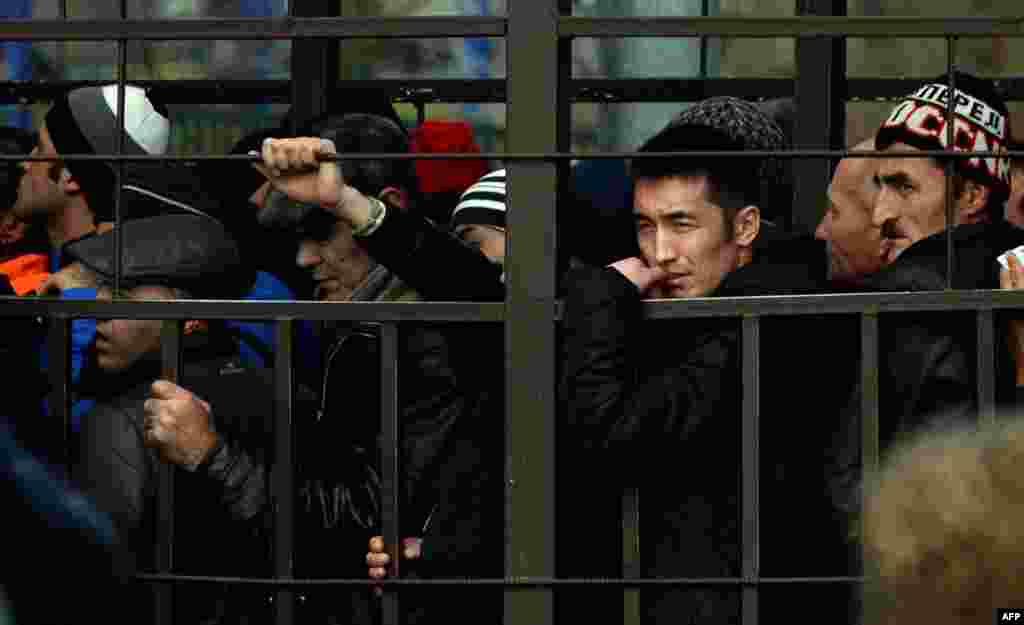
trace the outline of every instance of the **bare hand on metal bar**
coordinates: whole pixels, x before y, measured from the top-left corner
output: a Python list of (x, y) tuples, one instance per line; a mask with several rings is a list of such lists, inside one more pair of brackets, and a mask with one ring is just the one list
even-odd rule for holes
[(324, 210), (345, 222), (354, 230), (359, 230), (369, 224), (374, 212), (371, 200), (346, 183), (339, 163), (331, 158), (337, 155), (334, 143), (330, 140), (313, 137), (281, 139), (266, 139), (262, 146), (262, 162), (253, 165), (266, 176), (274, 187), (296, 201), (321, 206)]
[(210, 404), (189, 391), (166, 380), (158, 380), (152, 384), (151, 396), (144, 404), (144, 438), (146, 446), (157, 449), (165, 461), (194, 472), (217, 446), (218, 436), (212, 425)]
[[(369, 551), (366, 557), (366, 562), (369, 568), (369, 577), (373, 579), (382, 579), (387, 576), (388, 568), (391, 562), (391, 557), (387, 552), (383, 537), (374, 535), (369, 542)], [(405, 560), (412, 561), (420, 558), (422, 551), (422, 538), (411, 537), (402, 539), (403, 549), (402, 553)], [(378, 597), (383, 593), (381, 587), (375, 585), (374, 592)]]

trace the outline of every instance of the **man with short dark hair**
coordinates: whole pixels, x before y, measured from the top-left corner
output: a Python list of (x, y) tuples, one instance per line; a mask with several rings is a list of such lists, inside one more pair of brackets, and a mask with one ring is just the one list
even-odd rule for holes
[[(303, 577), (365, 577), (367, 544), (381, 529), (379, 449), (381, 404), (380, 355), (380, 324), (366, 322), (328, 324), (324, 336), (325, 359), (316, 412), (297, 420), (299, 504), (296, 568)], [(410, 184), (416, 184), (410, 160), (348, 160), (292, 170), (268, 155), (282, 145), (294, 150), (310, 148), (307, 140), (266, 141), (263, 168), (275, 185), (259, 214), (260, 222), (300, 241), (296, 264), (309, 271), (316, 285), (315, 299), (334, 302), (387, 302), (420, 301), (423, 297), (390, 268), (374, 259), (362, 244), (390, 219), (410, 212)], [(454, 447), (473, 442), (459, 431), (487, 429), (487, 405), (464, 367), (456, 366), (448, 332), (436, 327), (402, 328), (398, 344), (400, 447), (402, 458), (403, 536), (432, 535), (448, 513), (440, 505), (459, 493), (441, 492), (446, 462)], [(346, 115), (323, 135), (338, 153), (408, 152), (408, 142), (399, 126), (384, 118), (366, 115)], [(180, 428), (204, 430), (209, 414), (198, 391), (160, 384), (146, 408), (152, 422)], [(359, 623), (373, 615), (368, 593), (357, 592), (309, 596), (305, 609)], [(418, 620), (451, 619), (450, 604), (437, 599), (450, 594), (433, 591), (429, 597), (410, 597), (403, 603)], [(203, 447), (203, 439), (190, 440), (153, 440), (171, 458), (182, 458)], [(344, 218), (340, 205), (359, 206), (373, 217), (358, 226)], [(444, 551), (425, 556), (418, 566), (445, 566), (461, 554)], [(501, 526), (490, 521), (464, 537), (471, 545), (467, 557), (478, 557), (480, 532)], [(473, 480), (484, 479), (479, 469), (469, 469)], [(441, 609), (426, 615), (418, 612), (426, 606)], [(489, 542), (487, 548), (498, 553), (501, 543)], [(492, 267), (497, 284), (500, 268)]]
[[(45, 229), (38, 224), (28, 224), (17, 219), (11, 210), (17, 200), (19, 183), (24, 172), (19, 164), (13, 161), (0, 162), (0, 274), (7, 275), (16, 294), (23, 295), (35, 291), (48, 275), (48, 244)], [(25, 155), (31, 152), (37, 141), (28, 131), (10, 127), (0, 127), (0, 154), (8, 156)]]
[[(82, 160), (57, 161), (26, 161), (14, 213), (22, 220), (41, 220), (46, 223), (55, 253), (54, 271), (60, 268), (59, 247), (93, 233), (101, 223), (114, 220), (115, 171), (110, 163)], [(118, 152), (118, 84), (72, 90), (58, 99), (48, 112), (38, 131), (38, 144), (31, 154), (37, 157), (58, 157), (65, 155), (113, 154)], [(125, 136), (124, 153), (130, 155), (158, 155), (166, 152), (169, 138), (170, 124), (166, 109), (149, 98), (142, 88), (126, 84), (123, 127)]]
[[(782, 184), (776, 159), (683, 156), (665, 159), (633, 159), (635, 231), (642, 257), (624, 259), (604, 268), (582, 267), (569, 272), (564, 312), (565, 360), (562, 395), (567, 404), (567, 434), (578, 451), (566, 465), (583, 518), (616, 487), (640, 487), (638, 572), (641, 577), (741, 577), (740, 433), (742, 429), (741, 338), (735, 320), (694, 318), (669, 322), (642, 322), (642, 297), (685, 298), (812, 293), (824, 288), (824, 258), (815, 242), (786, 237), (761, 220), (762, 204), (778, 198), (772, 185)], [(812, 347), (793, 341), (793, 321), (763, 322), (761, 353), (786, 359), (786, 368), (762, 362), (761, 497), (774, 503), (761, 507), (763, 574), (794, 574), (800, 563), (807, 575), (810, 559), (778, 557), (787, 537), (797, 536), (812, 546), (823, 508), (807, 469), (822, 460), (815, 454), (823, 435), (820, 422), (800, 421), (800, 435), (808, 447), (795, 446), (773, 424), (792, 397), (781, 392), (812, 358), (804, 351)], [(753, 105), (734, 98), (714, 98), (692, 105), (641, 147), (640, 152), (779, 150), (785, 145), (781, 129)], [(640, 613), (648, 623), (735, 623), (740, 621), (741, 599), (738, 587), (725, 585), (648, 589), (640, 591)], [(827, 394), (828, 383), (801, 392), (807, 397)], [(607, 548), (596, 535), (588, 552)], [(597, 596), (581, 591), (582, 609)], [(576, 577), (584, 571), (567, 569), (564, 574)], [(801, 319), (805, 333), (814, 326)]]

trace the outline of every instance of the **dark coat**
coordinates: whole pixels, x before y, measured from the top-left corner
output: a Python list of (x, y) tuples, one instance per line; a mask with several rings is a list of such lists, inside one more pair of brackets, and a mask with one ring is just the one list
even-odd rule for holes
[[(740, 320), (695, 318), (672, 321), (643, 321), (639, 291), (613, 268), (582, 268), (570, 272), (564, 312), (565, 369), (563, 383), (568, 444), (578, 444), (573, 463), (574, 502), (601, 501), (612, 487), (639, 487), (640, 538), (638, 575), (645, 577), (739, 577), (741, 573), (741, 528), (742, 340)], [(818, 404), (826, 414), (833, 383), (817, 374), (828, 342), (821, 340), (830, 320), (787, 317), (761, 320), (760, 417), (762, 574), (784, 575), (799, 567), (805, 575), (821, 563), (813, 552), (822, 518), (827, 514), (823, 483), (810, 475), (822, 461), (827, 420), (802, 415), (794, 402), (794, 388), (804, 392), (798, 401)], [(783, 239), (769, 231), (757, 244), (753, 262), (727, 275), (713, 297), (818, 293), (824, 288), (824, 258), (815, 242)], [(741, 590), (734, 586), (640, 590), (641, 614), (646, 623), (739, 623)], [(795, 557), (787, 544), (798, 535), (810, 553)]]
[[(215, 426), (228, 443), (195, 472), (175, 471), (175, 573), (237, 575), (270, 572), (264, 565), (267, 556), (253, 547), (262, 543), (257, 528), (249, 533), (239, 532), (233, 518), (249, 518), (254, 529), (262, 524), (258, 516), (266, 497), (263, 451), (274, 390), (265, 371), (247, 371), (238, 366), (237, 345), (218, 332), (185, 336), (183, 355), (184, 366), (179, 384), (208, 400), (214, 410)], [(149, 397), (152, 382), (160, 377), (158, 362), (143, 362), (128, 372), (109, 377), (91, 366), (83, 372), (83, 388), (97, 399), (96, 407), (84, 417), (79, 443), (79, 457), (73, 473), (76, 481), (102, 512), (110, 514), (121, 543), (132, 556), (136, 570), (151, 570), (156, 526), (156, 501), (159, 458), (143, 444), (144, 401)], [(196, 618), (209, 617), (225, 597), (219, 589), (198, 587), (179, 592), (176, 610), (189, 612)], [(149, 618), (150, 593), (133, 593), (139, 600), (134, 609)], [(210, 543), (219, 545), (214, 553), (209, 550)]]
[[(410, 348), (428, 354), (444, 377), (427, 376), (423, 379), (450, 380), (446, 399), (425, 404), (439, 411), (433, 415), (427, 410), (404, 416), (406, 457), (416, 468), (407, 476), (420, 482), (408, 499), (411, 513), (401, 513), (409, 536), (424, 536), (422, 559), (412, 566), (406, 565), (403, 574), (426, 578), (501, 577), (503, 573), (504, 527), (503, 523), (504, 341), (500, 325), (460, 324), (417, 329), (408, 334)], [(504, 301), (502, 267), (416, 213), (391, 209), (378, 230), (360, 241), (369, 254), (429, 301)], [(430, 588), (428, 593), (406, 592), (405, 620), (414, 623), (449, 622), (459, 589)], [(481, 588), (476, 603), (481, 622), (498, 622), (502, 608), (502, 593)], [(448, 404), (451, 418), (445, 418), (444, 405)]]
[[(977, 379), (977, 332), (974, 312), (961, 313), (938, 313), (894, 314), (881, 317), (879, 325), (879, 380), (880, 448), (883, 452), (896, 441), (923, 428), (974, 422), (978, 414)], [(1024, 231), (1004, 222), (992, 224), (958, 226), (953, 232), (955, 267), (952, 285), (956, 289), (999, 289), (999, 255), (1024, 243)], [(871, 278), (863, 289), (876, 292), (939, 291), (946, 289), (946, 236), (944, 232), (920, 241), (905, 250), (894, 263)], [(835, 443), (835, 461), (829, 465), (832, 498), (838, 513), (851, 522), (859, 512), (860, 455), (861, 439), (860, 391), (859, 384), (849, 403)], [(1004, 320), (997, 315), (995, 342), (997, 378), (995, 382), (997, 404), (1013, 403), (1014, 398), (1014, 363), (1006, 345)]]

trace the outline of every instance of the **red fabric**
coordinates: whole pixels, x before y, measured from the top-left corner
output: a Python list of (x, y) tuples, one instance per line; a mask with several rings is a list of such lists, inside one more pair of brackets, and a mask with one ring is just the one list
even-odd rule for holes
[(49, 276), (48, 267), (48, 260), (46, 256), (41, 254), (25, 254), (0, 262), (0, 273), (7, 276), (15, 293), (20, 296), (33, 291)]
[[(414, 166), (421, 190), (425, 193), (449, 192), (462, 193), (488, 171), (487, 164), (483, 159), (469, 159), (465, 160), (418, 160)], [(472, 127), (464, 121), (444, 120), (427, 120), (417, 128), (412, 137), (411, 148), (413, 153), (480, 153), (480, 148), (474, 137)]]

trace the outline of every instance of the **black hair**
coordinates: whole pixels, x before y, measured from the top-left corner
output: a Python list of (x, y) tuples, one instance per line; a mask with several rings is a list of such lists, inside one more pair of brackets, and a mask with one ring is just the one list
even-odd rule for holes
[[(321, 128), (320, 137), (333, 141), (338, 153), (407, 153), (411, 150), (408, 137), (398, 124), (381, 116), (357, 113), (346, 115), (336, 119), (332, 118), (331, 123)], [(385, 187), (397, 187), (414, 196), (417, 192), (418, 187), (412, 160), (353, 160), (341, 161), (342, 172), (347, 182), (366, 196), (377, 197)]]
[[(706, 177), (709, 184), (709, 199), (723, 209), (723, 217), (728, 233), (732, 230), (733, 219), (739, 210), (748, 205), (761, 205), (761, 188), (760, 171), (762, 159), (755, 158), (703, 157), (682, 155), (668, 158), (646, 158), (634, 159), (630, 166), (632, 179), (657, 179), (673, 177)], [(744, 147), (742, 143), (733, 139), (723, 132), (712, 127), (696, 125), (669, 125), (642, 145), (637, 152), (743, 151)]]
[[(953, 164), (952, 184), (954, 197), (959, 198), (966, 188), (966, 181), (971, 180), (989, 189), (990, 191), (985, 210), (989, 217), (995, 220), (1002, 215), (1005, 202), (1008, 198), (1006, 193), (992, 186), (991, 182), (976, 170), (965, 166), (968, 160), (961, 158), (932, 157), (932, 161), (940, 168), (945, 170), (946, 162), (951, 160)], [(959, 91), (981, 100), (1003, 115), (1009, 124), (1009, 113), (1003, 93), (990, 81), (959, 70), (953, 70), (954, 88)], [(931, 82), (944, 85), (949, 85), (949, 72), (935, 78)], [(1006, 130), (1006, 139), (1008, 146), (1011, 142), (1009, 126)]]
[[(28, 155), (35, 147), (37, 140), (33, 134), (20, 128), (0, 126), (0, 153), (7, 156)], [(16, 201), (19, 182), (23, 171), (18, 161), (2, 161), (0, 165), (0, 210), (9, 210)]]

